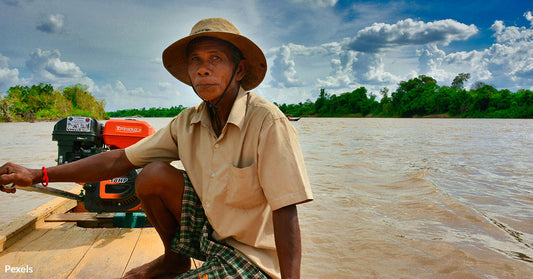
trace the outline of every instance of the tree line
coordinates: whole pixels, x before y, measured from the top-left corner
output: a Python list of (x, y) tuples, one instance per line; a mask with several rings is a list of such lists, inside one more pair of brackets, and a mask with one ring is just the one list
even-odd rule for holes
[(79, 84), (59, 89), (54, 89), (52, 85), (42, 83), (38, 85), (26, 86), (19, 85), (11, 87), (6, 93), (4, 98), (0, 93), (0, 122), (24, 121), (31, 122), (40, 119), (50, 120), (63, 118), (71, 115), (93, 117), (99, 119), (107, 119), (110, 117), (126, 117), (130, 116), (149, 117), (174, 117), (186, 108), (180, 105), (167, 108), (131, 109), (119, 110), (112, 112), (105, 112), (105, 100), (97, 99), (88, 92), (87, 86)]
[(130, 109), (118, 110), (113, 112), (109, 112), (106, 114), (110, 117), (130, 117), (134, 116), (145, 117), (173, 117), (177, 115), (186, 108), (181, 105), (177, 106), (173, 106), (169, 108), (156, 108), (154, 107), (147, 109), (143, 107), (142, 109)]
[[(466, 90), (463, 85), (471, 76), (467, 73), (461, 73), (455, 78), (450, 86), (439, 86), (434, 78), (423, 75), (399, 83), (397, 90), (391, 93), (387, 87), (380, 90), (381, 98), (378, 102), (376, 95), (368, 92), (365, 87), (337, 95), (328, 93), (322, 88), (315, 102), (308, 100), (304, 103), (276, 105), (285, 113), (296, 116), (335, 117), (421, 117), (431, 115), (441, 115), (453, 117), (490, 118), (533, 118), (533, 91), (524, 89), (513, 92), (507, 89), (498, 90), (492, 86), (481, 82), (476, 82), (471, 89)], [(79, 84), (55, 90), (51, 84), (25, 86), (17, 85), (10, 88), (4, 98), (0, 93), (0, 121), (33, 121), (37, 119), (57, 119), (73, 115), (93, 117), (99, 119), (106, 119), (110, 117), (174, 117), (186, 108), (180, 105), (167, 108), (148, 108), (119, 110), (105, 113), (105, 101), (97, 99), (87, 91), (87, 86)]]
[(399, 83), (397, 90), (389, 94), (389, 89), (383, 88), (380, 93), (382, 97), (380, 101), (376, 101), (377, 95), (368, 94), (366, 87), (361, 87), (351, 92), (343, 93), (339, 95), (329, 94), (323, 88), (315, 102), (308, 100), (304, 103), (276, 105), (285, 113), (295, 116), (340, 117), (363, 117), (367, 116), (380, 117), (420, 117), (432, 115), (441, 115), (453, 117), (486, 118), (533, 118), (533, 91), (523, 89), (513, 93), (509, 89), (498, 90), (490, 85), (480, 82), (475, 83), (469, 91), (463, 88), (464, 83), (471, 77), (469, 73), (461, 73), (455, 78), (450, 86), (439, 86), (434, 78), (423, 75)]
[(0, 121), (23, 121), (32, 122), (38, 119), (54, 119), (63, 118), (72, 115), (94, 117), (99, 119), (103, 119), (107, 118), (105, 111), (105, 101), (97, 99), (88, 92), (86, 86), (79, 84), (55, 90), (52, 85), (42, 83), (38, 85), (26, 86), (17, 85), (10, 88), (4, 98), (0, 93)]

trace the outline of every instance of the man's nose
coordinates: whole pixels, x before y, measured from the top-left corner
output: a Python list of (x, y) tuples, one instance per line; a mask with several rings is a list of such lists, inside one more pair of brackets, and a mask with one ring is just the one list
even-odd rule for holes
[(206, 62), (200, 64), (197, 70), (197, 75), (202, 76), (209, 76), (211, 75), (211, 71), (208, 66)]

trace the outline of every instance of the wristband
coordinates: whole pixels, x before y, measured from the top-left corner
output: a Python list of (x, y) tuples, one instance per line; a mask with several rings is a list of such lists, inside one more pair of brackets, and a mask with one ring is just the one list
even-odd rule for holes
[(49, 182), (49, 179), (46, 168), (43, 165), (42, 169), (43, 175), (41, 184), (43, 185), (41, 186), (47, 187)]

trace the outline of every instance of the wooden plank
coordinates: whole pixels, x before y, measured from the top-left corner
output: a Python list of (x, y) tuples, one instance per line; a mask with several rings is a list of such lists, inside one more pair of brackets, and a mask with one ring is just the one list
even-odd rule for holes
[[(62, 223), (58, 226), (51, 229), (46, 229), (46, 232), (31, 241), (24, 239), (18, 250), (11, 250), (0, 258), (0, 266), (8, 265), (17, 267), (22, 266), (27, 266), (32, 268), (32, 275), (36, 278), (66, 278), (78, 264), (95, 242), (96, 239), (102, 234), (102, 230), (98, 229), (90, 229), (80, 228), (71, 223)], [(28, 274), (21, 273), (17, 274), (12, 274), (14, 278), (22, 277), (27, 278)], [(24, 246), (24, 242), (29, 242), (25, 245)]]
[(141, 231), (140, 236), (134, 248), (133, 252), (129, 261), (122, 274), (122, 276), (128, 271), (134, 268), (149, 262), (155, 259), (160, 256), (164, 253), (164, 247), (160, 238), (157, 232), (154, 228), (142, 228)]
[[(5, 226), (0, 228), (0, 252), (6, 249), (27, 235), (37, 227), (42, 224), (45, 218), (54, 213), (65, 212), (76, 206), (76, 201), (60, 198), (56, 198), (51, 201), (29, 212), (25, 215), (18, 218)], [(69, 191), (78, 193), (82, 186), (78, 186)]]
[(22, 250), (26, 245), (30, 245), (32, 242), (36, 241), (51, 229), (64, 225), (63, 223), (44, 223), (37, 228), (21, 239), (5, 250), (0, 253), (0, 259), (7, 254), (16, 252)]
[(110, 228), (104, 229), (95, 229), (103, 231), (98, 240), (93, 243), (89, 250), (72, 272), (67, 278), (120, 278), (130, 258), (131, 254), (140, 235), (141, 229)]

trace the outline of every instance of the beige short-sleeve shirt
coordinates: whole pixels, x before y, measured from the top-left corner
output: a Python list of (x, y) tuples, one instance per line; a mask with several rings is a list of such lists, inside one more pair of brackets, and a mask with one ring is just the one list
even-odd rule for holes
[(274, 278), (280, 278), (279, 265), (275, 245), (272, 218), (272, 211), (290, 205), (309, 201), (313, 199), (301, 150), (295, 129), (285, 116), (276, 106), (254, 93), (245, 91), (241, 88), (230, 113), (227, 123), (219, 137), (213, 132), (205, 103), (185, 110), (177, 116), (165, 127), (159, 130), (153, 135), (126, 149), (126, 154), (131, 163), (140, 167), (154, 161), (181, 161), (202, 203), (206, 215), (214, 230), (215, 239), (225, 242), (245, 254), (249, 259)]

